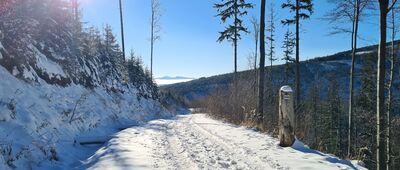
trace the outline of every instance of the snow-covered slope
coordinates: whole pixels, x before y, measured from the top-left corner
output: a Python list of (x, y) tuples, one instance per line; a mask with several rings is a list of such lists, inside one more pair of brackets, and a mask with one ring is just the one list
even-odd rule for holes
[(260, 133), (253, 130), (225, 123), (209, 118), (203, 114), (195, 114), (193, 115), (179, 116), (173, 120), (155, 120), (144, 126), (130, 128), (116, 134), (105, 146), (100, 149), (81, 166), (77, 169), (178, 169), (247, 169), (251, 170), (284, 169), (324, 170), (337, 169), (366, 169), (355, 162), (345, 160), (310, 149), (299, 141), (296, 141), (293, 147), (285, 148), (278, 146), (278, 140), (265, 134)]
[(85, 149), (78, 145), (75, 140), (81, 137), (96, 136), (106, 136), (118, 131), (118, 129), (141, 123), (162, 116), (168, 116), (157, 101), (139, 98), (135, 91), (131, 91), (127, 89), (125, 93), (118, 93), (110, 92), (103, 88), (87, 89), (80, 85), (73, 85), (66, 87), (55, 86), (44, 83), (40, 84), (29, 84), (16, 78), (7, 72), (4, 68), (0, 66), (0, 155), (0, 169), (16, 168), (21, 169), (40, 168), (48, 167), (51, 169), (63, 167), (69, 169), (71, 163), (76, 163), (76, 161), (85, 157)]

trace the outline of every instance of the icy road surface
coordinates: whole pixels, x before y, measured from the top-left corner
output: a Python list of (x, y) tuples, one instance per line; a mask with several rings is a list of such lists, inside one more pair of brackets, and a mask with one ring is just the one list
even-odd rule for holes
[(134, 169), (247, 169), (251, 170), (264, 169), (316, 169), (320, 170), (339, 169), (365, 169), (346, 160), (341, 160), (333, 156), (309, 149), (300, 142), (296, 142), (294, 146), (289, 148), (283, 148), (278, 145), (278, 140), (265, 134), (260, 133), (253, 130), (233, 125), (212, 119), (203, 114), (192, 114), (194, 115), (177, 116), (176, 119), (168, 120), (155, 120), (144, 126), (126, 129), (120, 132), (103, 147), (85, 162), (79, 169)]

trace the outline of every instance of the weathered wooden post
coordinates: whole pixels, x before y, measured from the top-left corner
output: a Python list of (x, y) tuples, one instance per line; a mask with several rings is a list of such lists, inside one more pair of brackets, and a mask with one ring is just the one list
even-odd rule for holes
[(293, 145), (295, 141), (295, 137), (294, 130), (295, 124), (294, 106), (293, 95), (293, 91), (291, 87), (289, 86), (282, 86), (279, 92), (279, 137), (280, 143), (279, 145), (283, 147), (288, 147)]

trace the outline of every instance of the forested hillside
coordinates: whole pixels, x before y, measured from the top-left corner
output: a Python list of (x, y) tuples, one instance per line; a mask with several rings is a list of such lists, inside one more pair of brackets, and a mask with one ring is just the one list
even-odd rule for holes
[[(314, 85), (319, 84), (321, 89), (321, 97), (326, 97), (328, 84), (330, 80), (334, 78), (339, 82), (341, 97), (345, 98), (348, 93), (348, 83), (351, 60), (351, 51), (343, 51), (335, 54), (322, 57), (315, 58), (301, 62), (302, 88), (305, 90), (302, 94), (304, 98), (307, 95)], [(219, 89), (223, 89), (231, 86), (233, 79), (233, 74), (231, 73), (208, 77), (203, 77), (192, 81), (167, 85), (160, 87), (161, 90), (178, 94), (183, 97), (186, 101), (190, 103), (207, 96)], [(294, 65), (289, 63), (290, 64), (274, 65), (273, 67), (267, 66), (266, 71), (265, 78), (269, 80), (268, 76), (272, 67), (272, 75), (275, 75), (273, 80), (274, 86), (282, 86), (287, 84), (291, 85), (295, 82), (293, 78), (294, 72)], [(378, 46), (376, 45), (359, 48), (357, 53), (356, 68), (356, 72), (361, 72), (364, 66), (366, 66), (370, 62), (376, 63), (376, 58), (372, 57), (377, 55)], [(245, 84), (249, 82), (254, 82), (254, 70), (246, 70), (238, 73), (241, 80)], [(362, 75), (358, 74), (356, 77), (356, 86), (359, 91), (361, 87), (361, 81)], [(284, 80), (286, 72), (288, 73), (290, 78), (287, 82)], [(395, 77), (399, 77), (399, 70), (395, 70)], [(396, 86), (400, 85), (400, 80), (395, 81)], [(395, 41), (396, 46), (399, 46), (400, 41)], [(400, 89), (395, 89), (396, 94)], [(396, 56), (400, 59), (400, 54)], [(374, 64), (373, 67), (377, 67)]]
[(161, 105), (158, 101), (159, 97), (157, 87), (153, 82), (148, 71), (144, 68), (141, 59), (133, 54), (125, 59), (111, 27), (107, 25), (99, 29), (82, 24), (79, 13), (73, 13), (69, 2), (62, 0), (6, 0), (0, 2), (0, 131), (0, 169), (40, 169), (47, 168), (54, 169), (71, 167), (89, 155), (91, 150), (79, 145), (79, 139), (94, 136), (101, 136), (105, 137), (121, 129), (133, 125), (139, 124), (148, 120), (171, 115)]

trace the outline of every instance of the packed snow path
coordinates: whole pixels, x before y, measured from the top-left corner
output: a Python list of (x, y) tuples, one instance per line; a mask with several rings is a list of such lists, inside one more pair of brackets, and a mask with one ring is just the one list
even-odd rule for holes
[(277, 145), (278, 140), (267, 135), (248, 129), (221, 122), (210, 118), (203, 114), (195, 114), (191, 115), (179, 116), (172, 120), (160, 120), (152, 121), (147, 125), (140, 127), (134, 127), (124, 130), (119, 133), (85, 162), (81, 168), (96, 169), (248, 169), (252, 170), (263, 169), (322, 169), (326, 170), (331, 169), (364, 169), (357, 165), (345, 160), (341, 160), (333, 156), (324, 154), (310, 149), (297, 141), (292, 148), (283, 148)]

